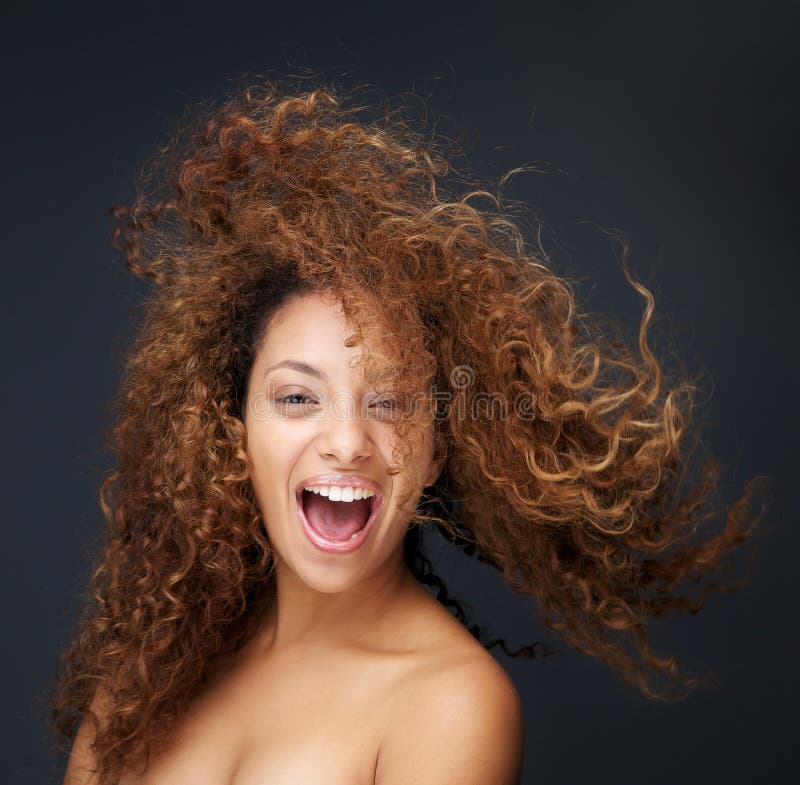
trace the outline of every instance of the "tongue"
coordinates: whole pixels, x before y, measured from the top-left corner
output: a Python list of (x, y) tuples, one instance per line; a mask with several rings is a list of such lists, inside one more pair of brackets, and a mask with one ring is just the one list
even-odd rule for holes
[(328, 539), (337, 540), (345, 540), (365, 525), (370, 513), (371, 503), (368, 499), (349, 502), (331, 502), (328, 498), (312, 492), (303, 491), (302, 498), (304, 512), (310, 524)]

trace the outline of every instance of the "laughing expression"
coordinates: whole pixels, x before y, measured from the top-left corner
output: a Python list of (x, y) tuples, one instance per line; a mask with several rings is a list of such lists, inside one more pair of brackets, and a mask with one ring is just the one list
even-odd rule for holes
[(315, 293), (290, 296), (274, 315), (257, 352), (249, 378), (245, 418), (248, 458), (254, 491), (276, 560), (315, 590), (326, 593), (339, 592), (379, 571), (390, 559), (400, 559), (409, 516), (397, 504), (404, 494), (410, 494), (412, 510), (425, 486), (434, 484), (443, 463), (434, 459), (433, 423), (427, 428), (416, 444), (410, 464), (399, 474), (388, 474), (395, 457), (395, 434), (390, 415), (392, 399), (369, 388), (353, 364), (363, 348), (344, 346), (349, 332), (339, 303)]

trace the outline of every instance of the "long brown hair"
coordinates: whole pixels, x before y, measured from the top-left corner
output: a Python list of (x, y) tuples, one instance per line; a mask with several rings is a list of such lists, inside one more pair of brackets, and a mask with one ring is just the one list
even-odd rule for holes
[(273, 587), (271, 550), (246, 470), (244, 413), (248, 371), (269, 317), (289, 294), (323, 286), (339, 295), (360, 339), (377, 348), (366, 373), (390, 382), (402, 397), (422, 389), (446, 393), (446, 406), (436, 410), (437, 441), (447, 457), (442, 476), (413, 513), (405, 554), (420, 580), (439, 586), (439, 598), (466, 619), (420, 549), (419, 526), (436, 525), (475, 556), (495, 566), (514, 590), (536, 599), (545, 624), (576, 649), (600, 659), (648, 697), (666, 699), (699, 682), (649, 647), (646, 622), (669, 611), (700, 610), (708, 590), (738, 588), (713, 583), (694, 601), (675, 590), (682, 579), (696, 580), (718, 567), (725, 555), (751, 537), (756, 520), (749, 507), (762, 478), (755, 478), (727, 512), (720, 531), (708, 531), (719, 465), (707, 462), (694, 486), (684, 493), (696, 382), (684, 376), (669, 382), (647, 339), (655, 302), (648, 289), (624, 272), (645, 303), (635, 350), (578, 306), (571, 283), (554, 273), (542, 246), (529, 239), (492, 194), (477, 187), (458, 194), (442, 141), (424, 137), (395, 111), (376, 112), (335, 88), (297, 89), (270, 82), (241, 90), (201, 116), (153, 159), (133, 205), (116, 209), (116, 243), (131, 271), (152, 281), (139, 334), (126, 360), (112, 437), (118, 465), (102, 484), (100, 502), (108, 524), (107, 544), (95, 563), (86, 610), (68, 650), (53, 704), (54, 729), (72, 739), (80, 719), (103, 707), (95, 743), (102, 785), (161, 744), (216, 664), (243, 645)]

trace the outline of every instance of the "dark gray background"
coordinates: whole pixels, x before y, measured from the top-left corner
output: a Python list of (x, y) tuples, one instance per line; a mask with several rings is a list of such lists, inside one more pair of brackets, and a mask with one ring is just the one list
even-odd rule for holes
[[(346, 87), (369, 82), (391, 94), (414, 91), (449, 134), (460, 127), (472, 142), (475, 169), (488, 178), (535, 159), (551, 173), (516, 177), (507, 193), (538, 208), (549, 225), (545, 238), (559, 272), (581, 276), (584, 307), (616, 315), (631, 329), (639, 322), (642, 301), (623, 279), (611, 242), (594, 226), (622, 228), (630, 238), (632, 271), (655, 288), (658, 313), (672, 323), (676, 345), (691, 368), (705, 367), (713, 383), (705, 442), (722, 463), (726, 501), (755, 473), (773, 476), (778, 496), (769, 518), (776, 531), (758, 546), (754, 579), (739, 595), (712, 594), (701, 614), (656, 627), (655, 642), (696, 672), (711, 668), (722, 684), (676, 705), (651, 704), (626, 688), (605, 668), (575, 653), (532, 661), (502, 661), (516, 682), (526, 709), (525, 783), (682, 783), (783, 781), (794, 750), (797, 661), (796, 601), (797, 501), (796, 355), (798, 67), (796, 3), (669, 2), (523, 4), (396, 5), (208, 4), (108, 4), (101, 7), (7, 6), (2, 19), (3, 329), (6, 494), (3, 570), (5, 681), (0, 780), (18, 785), (56, 782), (48, 752), (42, 693), (71, 628), (87, 578), (90, 547), (103, 526), (96, 493), (108, 459), (98, 442), (120, 374), (120, 354), (135, 326), (130, 309), (143, 292), (111, 251), (109, 206), (131, 197), (135, 171), (193, 101), (217, 98), (244, 74), (315, 68)], [(534, 616), (496, 577), (452, 554), (440, 566), (483, 623), (517, 643), (549, 638)]]

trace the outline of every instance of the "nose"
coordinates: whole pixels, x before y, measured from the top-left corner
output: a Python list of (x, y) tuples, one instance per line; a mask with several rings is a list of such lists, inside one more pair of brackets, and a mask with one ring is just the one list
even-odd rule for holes
[(317, 448), (321, 457), (341, 465), (347, 465), (361, 462), (372, 454), (373, 449), (372, 440), (366, 423), (355, 406), (332, 406), (327, 415), (317, 441)]

